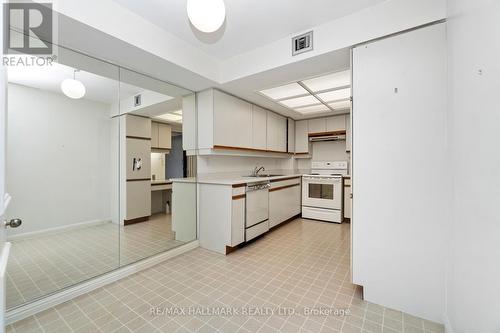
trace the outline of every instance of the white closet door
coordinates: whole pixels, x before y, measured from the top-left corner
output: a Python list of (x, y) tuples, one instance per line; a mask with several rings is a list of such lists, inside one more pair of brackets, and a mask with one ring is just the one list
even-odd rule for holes
[(444, 24), (438, 24), (357, 47), (353, 50), (353, 201), (353, 283), (363, 285), (365, 300), (407, 312), (414, 315), (436, 321), (441, 321), (444, 311), (444, 282), (447, 229), (447, 203), (450, 193), (447, 185), (446, 152), (446, 36)]

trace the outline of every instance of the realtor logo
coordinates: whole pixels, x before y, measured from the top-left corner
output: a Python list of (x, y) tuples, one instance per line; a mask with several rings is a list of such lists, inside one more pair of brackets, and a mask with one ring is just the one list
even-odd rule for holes
[(3, 50), (4, 54), (12, 54), (16, 53), (35, 55), (51, 55), (53, 52), (53, 12), (51, 3), (18, 3), (12, 2), (10, 3), (4, 3), (4, 41)]

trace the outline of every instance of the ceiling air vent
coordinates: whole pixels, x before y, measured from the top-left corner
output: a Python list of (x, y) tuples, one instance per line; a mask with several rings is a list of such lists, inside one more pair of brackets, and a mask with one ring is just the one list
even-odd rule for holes
[(292, 56), (313, 50), (313, 31), (308, 32), (292, 38)]

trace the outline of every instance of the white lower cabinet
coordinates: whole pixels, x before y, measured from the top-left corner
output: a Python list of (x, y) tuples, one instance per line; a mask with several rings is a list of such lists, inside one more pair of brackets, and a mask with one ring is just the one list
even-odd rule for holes
[(231, 237), (229, 246), (233, 247), (239, 245), (245, 241), (245, 204), (246, 203), (245, 196), (233, 196), (232, 202), (231, 213), (232, 211), (231, 218)]
[(269, 195), (269, 227), (271, 228), (301, 213), (301, 177), (283, 181), (273, 182)]
[(351, 206), (352, 202), (351, 195), (351, 180), (352, 179), (348, 178), (344, 180), (344, 218), (352, 219), (351, 218)]

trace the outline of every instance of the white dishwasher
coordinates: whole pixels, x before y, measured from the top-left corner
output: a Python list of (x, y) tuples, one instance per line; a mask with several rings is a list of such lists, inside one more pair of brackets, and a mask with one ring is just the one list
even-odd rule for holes
[(248, 241), (256, 237), (265, 233), (269, 230), (269, 192), (270, 184), (267, 180), (266, 182), (253, 183), (246, 186), (246, 201), (245, 236), (245, 241)]

